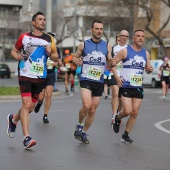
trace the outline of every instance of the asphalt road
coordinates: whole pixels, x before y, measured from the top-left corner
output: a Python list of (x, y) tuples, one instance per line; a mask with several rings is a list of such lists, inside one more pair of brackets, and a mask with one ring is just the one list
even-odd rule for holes
[[(97, 110), (95, 119), (91, 127), (88, 132), (89, 136), (90, 144), (88, 145), (83, 144), (75, 139), (73, 135), (78, 118), (78, 111), (81, 106), (81, 101), (78, 87), (76, 87), (75, 93), (70, 95), (53, 96), (53, 100), (49, 115), (49, 124), (42, 124), (43, 108), (42, 106), (40, 113), (31, 113), (30, 134), (37, 142), (37, 144), (29, 150), (25, 150), (22, 143), (23, 139), (20, 122), (18, 125), (15, 138), (11, 139), (6, 135), (7, 122), (6, 118), (8, 114), (17, 112), (21, 104), (21, 100), (0, 100), (0, 122), (1, 128), (0, 132), (1, 140), (0, 151), (1, 149), (0, 160), (0, 169), (3, 170), (111, 170), (170, 170), (170, 122), (170, 116), (169, 112), (170, 104), (170, 96), (168, 96), (168, 101), (164, 101), (160, 98), (161, 94), (161, 89), (155, 89), (145, 88), (145, 97), (142, 104), (136, 124), (129, 136), (135, 141), (131, 144), (127, 144), (121, 143), (120, 139), (125, 127), (126, 119), (123, 119), (119, 134), (115, 134), (111, 128), (111, 110), (110, 99), (105, 101), (103, 96)], [(63, 81), (58, 84), (58, 89), (64, 93)], [(11, 82), (18, 82), (13, 78)], [(0, 84), (2, 84), (2, 79), (0, 79)]]

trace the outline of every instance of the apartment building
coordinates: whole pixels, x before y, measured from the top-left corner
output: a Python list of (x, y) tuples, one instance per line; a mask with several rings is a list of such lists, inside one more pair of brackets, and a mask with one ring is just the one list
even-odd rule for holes
[[(67, 1), (67, 4), (63, 6), (64, 8), (63, 12), (64, 22), (60, 25), (57, 30), (57, 36), (64, 29), (65, 36), (71, 35), (69, 34), (71, 33), (75, 33), (63, 41), (59, 44), (57, 45), (62, 49), (63, 49), (67, 48), (74, 52), (78, 44), (82, 41), (91, 37), (90, 27), (93, 20), (98, 19), (102, 20), (104, 24), (104, 32), (103, 39), (107, 40), (112, 45), (116, 44), (115, 43), (115, 39), (116, 35), (121, 31), (119, 30), (125, 29), (129, 30), (131, 29), (131, 25), (129, 25), (130, 19), (130, 9), (121, 5), (121, 1), (113, 3), (113, 0), (79, 0), (75, 2), (75, 3)], [(66, 23), (63, 23), (67, 22), (66, 26), (64, 27), (62, 26)], [(117, 6), (116, 8), (113, 6)]]
[[(120, 30), (127, 29), (130, 33), (132, 35), (133, 30), (140, 28), (145, 30), (146, 18), (146, 14), (142, 9), (137, 6), (128, 6), (124, 0), (61, 0), (51, 0), (52, 6), (51, 11), (51, 17), (47, 18), (52, 20), (51, 30), (46, 31), (51, 31), (56, 34), (57, 38), (63, 40), (57, 45), (61, 50), (61, 52), (67, 49), (74, 52), (79, 42), (89, 38), (91, 35), (90, 31), (91, 23), (94, 19), (101, 19), (104, 23), (104, 34), (103, 39), (107, 40), (111, 45), (115, 45), (115, 37)], [(0, 61), (4, 60), (4, 55), (6, 60), (10, 59), (9, 51), (21, 32), (30, 31), (32, 30), (31, 19), (32, 15), (38, 11), (42, 11), (46, 16), (47, 5), (47, 1), (50, 1), (50, 0), (35, 0), (37, 1), (29, 0), (1, 0), (0, 3)], [(160, 0), (157, 0), (157, 3), (152, 3), (156, 0), (148, 0), (148, 6), (153, 8), (155, 20), (151, 22), (151, 28), (156, 32), (163, 24), (166, 20), (166, 18), (169, 14), (169, 8), (163, 4)], [(157, 41), (153, 37), (152, 35), (145, 31), (147, 36), (146, 47), (151, 53), (153, 60), (161, 56), (160, 49)], [(161, 35), (164, 41), (165, 46), (168, 54), (170, 57), (170, 22), (163, 30)]]
[[(107, 0), (75, 0), (67, 1), (67, 3), (64, 7), (63, 14), (65, 21), (70, 19), (70, 23), (69, 21), (64, 28), (65, 34), (69, 36), (70, 32), (75, 32), (74, 36), (71, 36), (60, 43), (59, 47), (64, 49), (69, 48), (74, 51), (79, 42), (90, 37), (90, 31), (89, 31), (91, 24), (92, 20), (100, 18), (104, 23), (104, 28), (105, 36), (102, 37), (110, 42), (110, 44), (114, 45), (116, 35), (120, 30), (125, 29), (129, 31), (131, 37), (133, 33), (133, 30), (140, 29), (144, 30), (147, 22), (146, 15), (146, 11), (134, 3), (133, 5), (129, 5), (127, 1), (119, 0), (121, 1)], [(151, 9), (153, 13), (153, 19), (149, 27), (156, 33), (162, 26), (166, 21), (170, 13), (169, 7), (164, 4), (161, 0), (149, 0), (144, 4)], [(145, 31), (147, 40), (146, 39), (145, 48), (150, 51), (152, 59), (162, 58), (163, 56), (159, 47), (158, 41), (152, 36), (149, 32)], [(166, 49), (167, 54), (170, 59), (170, 21), (167, 26), (163, 30), (160, 35), (163, 40), (164, 45)], [(62, 30), (63, 28), (60, 24), (60, 29), (58, 26), (58, 35)], [(134, 0), (130, 2), (135, 2)]]
[[(150, 24), (149, 23), (149, 28), (158, 35), (157, 33), (159, 30), (166, 22), (170, 14), (170, 8), (164, 4), (161, 0), (148, 0), (148, 3), (145, 5), (152, 10), (152, 17), (153, 17)], [(147, 40), (146, 41), (146, 49), (147, 47), (149, 51), (150, 50), (151, 55), (151, 59), (159, 59), (163, 57), (163, 55), (161, 52), (160, 47), (158, 42), (149, 32), (145, 31), (146, 33)], [(145, 27), (148, 22), (145, 9), (140, 8), (136, 6), (135, 5), (134, 16), (134, 30), (139, 28), (145, 30)], [(170, 21), (163, 30), (160, 35), (160, 38), (163, 39), (163, 43), (165, 47), (167, 55), (170, 59)]]
[(9, 50), (11, 49), (13, 44), (20, 32), (21, 31), (19, 27), (19, 12), (22, 6), (22, 0), (1, 0), (0, 3), (0, 61), (3, 62), (4, 62), (5, 59), (9, 59), (10, 60)]

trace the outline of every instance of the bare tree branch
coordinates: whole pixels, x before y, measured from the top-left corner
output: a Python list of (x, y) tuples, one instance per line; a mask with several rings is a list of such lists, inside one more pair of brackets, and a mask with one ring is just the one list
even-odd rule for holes
[(162, 1), (166, 6), (170, 7), (170, 0), (162, 0)]
[(71, 17), (67, 19), (64, 24), (62, 28), (62, 31), (60, 35), (56, 34), (56, 38), (57, 40), (56, 44), (60, 44), (62, 41), (66, 39), (72, 35), (74, 31), (70, 31), (69, 34), (65, 35), (65, 29), (67, 25), (70, 21), (72, 17)]
[(166, 27), (170, 20), (170, 13), (169, 16), (166, 21), (163, 25), (158, 31), (157, 34), (160, 36), (161, 33), (165, 27)]
[[(147, 21), (146, 26), (145, 24), (145, 29), (157, 39), (161, 49), (164, 56), (166, 55), (166, 51), (163, 43), (163, 39), (161, 37), (161, 33), (167, 25), (169, 23), (170, 19), (170, 14), (166, 21), (162, 26), (162, 28), (161, 26), (157, 32), (154, 32), (150, 27), (151, 23), (154, 18), (153, 17), (153, 12), (151, 8), (146, 6), (145, 4), (140, 4), (139, 2), (138, 6), (142, 8), (146, 11)], [(165, 2), (165, 1), (168, 2), (165, 0), (161, 0)], [(170, 1), (170, 0), (167, 0), (169, 1)]]

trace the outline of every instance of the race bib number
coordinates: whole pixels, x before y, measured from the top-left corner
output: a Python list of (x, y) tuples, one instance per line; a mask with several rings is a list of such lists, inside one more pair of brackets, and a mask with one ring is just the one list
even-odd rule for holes
[(143, 78), (142, 80), (142, 75), (138, 74), (131, 74), (130, 79), (130, 85), (133, 86), (142, 86)]
[(109, 79), (111, 79), (112, 74), (109, 74), (108, 80)]
[(163, 76), (169, 76), (169, 71), (165, 70), (163, 70)]
[(47, 69), (53, 69), (53, 61), (49, 59), (47, 61)]
[(97, 69), (93, 67), (90, 67), (88, 72), (87, 77), (88, 78), (95, 80), (100, 80), (100, 78), (102, 74), (102, 70), (101, 69)]
[(68, 64), (65, 64), (65, 66), (68, 70), (71, 66), (70, 63), (66, 63)]
[(119, 62), (116, 67), (117, 72), (118, 71), (121, 71), (122, 67), (122, 63), (120, 62)]
[(44, 68), (44, 64), (42, 63), (32, 61), (30, 70), (30, 74), (36, 76), (43, 76)]

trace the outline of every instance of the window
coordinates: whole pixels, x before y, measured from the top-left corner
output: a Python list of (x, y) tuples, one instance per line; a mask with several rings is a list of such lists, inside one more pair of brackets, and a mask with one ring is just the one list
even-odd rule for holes
[(8, 12), (7, 8), (2, 8), (1, 6), (0, 11), (0, 17), (7, 17)]

